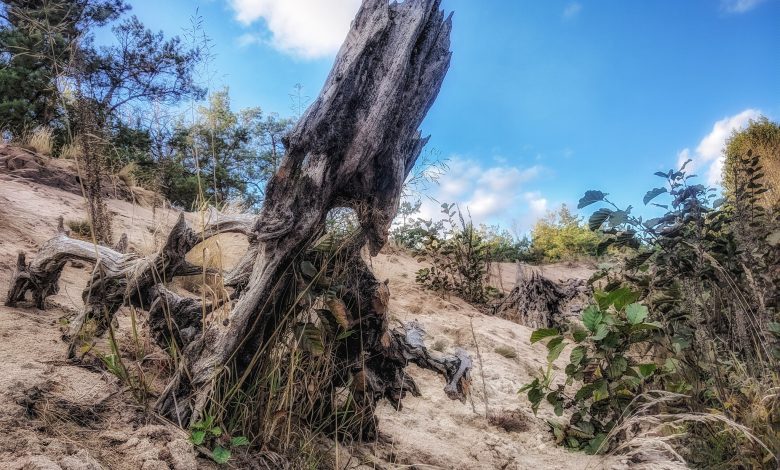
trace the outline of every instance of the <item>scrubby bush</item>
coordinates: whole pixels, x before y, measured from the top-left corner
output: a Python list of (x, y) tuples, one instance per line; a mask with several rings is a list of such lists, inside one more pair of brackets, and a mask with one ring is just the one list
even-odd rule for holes
[[(569, 336), (587, 342), (584, 349), (575, 348), (566, 372), (570, 382), (582, 383), (571, 402), (559, 388), (552, 388), (549, 376), (540, 377), (526, 388), (535, 407), (546, 397), (560, 415), (563, 407), (574, 407), (569, 425), (552, 424), (557, 438), (571, 446), (593, 450), (615, 448), (623, 435), (611, 431), (632, 412), (616, 413), (619, 399), (637, 397), (642, 390), (671, 394), (672, 399), (641, 407), (644, 413), (655, 413), (654, 424), (673, 422), (664, 432), (680, 432), (676, 451), (696, 467), (770, 468), (777, 465), (776, 451), (780, 448), (780, 401), (776, 392), (780, 386), (780, 327), (779, 308), (780, 224), (777, 206), (765, 207), (762, 197), (767, 191), (760, 157), (749, 151), (730, 166), (734, 178), (725, 198), (718, 198), (716, 190), (692, 182), (684, 168), (656, 173), (666, 184), (648, 191), (643, 202), (663, 209), (664, 214), (647, 220), (612, 202), (603, 191), (588, 191), (580, 201), (579, 208), (598, 203), (603, 205), (590, 216), (588, 226), (604, 234), (598, 248), (619, 247), (633, 252), (622, 265), (597, 273), (591, 281), (603, 286), (607, 297), (597, 297), (598, 309), (590, 307), (581, 318), (588, 330), (583, 336), (574, 326)], [(626, 305), (625, 318), (615, 303), (613, 311), (604, 311), (603, 299), (621, 292), (634, 292), (648, 310), (640, 315), (649, 326), (636, 333)], [(553, 360), (564, 341), (558, 331), (538, 330), (531, 339), (555, 335), (548, 343)], [(589, 371), (579, 366), (587, 358), (598, 358), (598, 367)], [(577, 423), (584, 419), (594, 426), (584, 428)], [(592, 408), (601, 401), (608, 411)], [(608, 440), (600, 444), (598, 431)], [(663, 195), (668, 201), (653, 202)], [(635, 347), (639, 338), (643, 348)]]
[(416, 281), (425, 287), (442, 292), (452, 292), (470, 302), (482, 305), (498, 295), (498, 291), (488, 284), (488, 275), (492, 259), (488, 245), (470, 220), (466, 222), (460, 210), (453, 204), (444, 204), (442, 206), (442, 213), (445, 217), (441, 223), (443, 228), (442, 232), (428, 226), (419, 252), (420, 260), (430, 262), (430, 267), (420, 269), (417, 273)]
[(582, 224), (582, 219), (572, 213), (564, 203), (557, 211), (550, 212), (536, 223), (532, 231), (532, 249), (548, 261), (570, 260), (580, 257), (595, 256), (600, 237)]

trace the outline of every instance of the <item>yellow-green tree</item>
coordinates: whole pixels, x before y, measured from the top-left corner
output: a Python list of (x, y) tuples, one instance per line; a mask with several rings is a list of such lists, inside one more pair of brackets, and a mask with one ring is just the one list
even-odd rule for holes
[(546, 216), (538, 221), (532, 231), (532, 240), (533, 248), (539, 252), (548, 260), (554, 261), (594, 255), (600, 238), (597, 233), (591, 231), (582, 223), (582, 219), (571, 212), (571, 210), (564, 204), (555, 211), (548, 212)]
[(729, 139), (724, 150), (725, 160), (723, 175), (723, 183), (727, 195), (733, 194), (735, 182), (735, 175), (739, 172), (740, 157), (744, 158), (750, 150), (754, 156), (759, 156), (763, 175), (759, 180), (767, 190), (760, 197), (761, 204), (765, 207), (777, 207), (780, 203), (780, 125), (769, 120), (764, 116), (756, 120), (752, 120), (744, 130), (734, 132)]

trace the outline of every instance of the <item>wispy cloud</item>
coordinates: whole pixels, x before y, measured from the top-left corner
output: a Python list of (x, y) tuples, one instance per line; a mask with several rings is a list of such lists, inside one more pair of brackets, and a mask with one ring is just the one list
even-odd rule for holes
[(567, 20), (575, 17), (579, 15), (583, 8), (581, 3), (574, 1), (576, 2), (569, 2), (565, 7), (562, 13), (563, 18)]
[[(269, 45), (281, 51), (302, 58), (312, 59), (329, 56), (337, 52), (349, 29), (350, 24), (360, 5), (361, 0), (227, 0), (237, 20), (248, 28), (261, 21), (270, 34)], [(244, 46), (265, 42), (257, 33), (248, 33), (238, 37), (238, 44)]]
[(483, 163), (455, 156), (448, 161), (448, 171), (440, 177), (438, 184), (430, 188), (428, 192), (433, 200), (425, 198), (421, 209), (421, 217), (437, 219), (441, 217), (440, 210), (440, 203), (457, 203), (464, 213), (469, 213), (476, 223), (502, 223), (507, 227), (510, 220), (520, 220), (524, 230), (547, 211), (547, 201), (540, 192), (527, 188), (527, 184), (539, 178), (545, 169), (538, 165), (522, 167), (503, 164), (486, 167)]
[(710, 133), (703, 137), (694, 152), (687, 147), (678, 153), (678, 165), (682, 165), (686, 160), (691, 159), (692, 161), (687, 168), (692, 171), (696, 169), (706, 171), (706, 180), (709, 185), (715, 185), (720, 183), (724, 160), (723, 151), (726, 141), (734, 131), (746, 127), (751, 120), (758, 118), (762, 114), (756, 109), (747, 109), (737, 114), (716, 121)]
[(766, 2), (768, 0), (721, 0), (721, 7), (724, 12), (738, 14), (747, 12)]

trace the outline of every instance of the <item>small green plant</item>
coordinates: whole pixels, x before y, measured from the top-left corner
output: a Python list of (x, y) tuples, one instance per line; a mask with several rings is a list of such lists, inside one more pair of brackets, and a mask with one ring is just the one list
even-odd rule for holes
[(91, 238), (91, 223), (87, 220), (72, 220), (67, 222), (67, 225), (71, 232), (71, 236), (75, 238), (83, 239), (87, 240)]
[(215, 424), (214, 416), (208, 415), (204, 419), (197, 422), (190, 428), (190, 440), (194, 445), (199, 446), (206, 444), (209, 441), (213, 441), (213, 448), (210, 456), (215, 463), (222, 464), (227, 463), (231, 457), (232, 453), (231, 450), (242, 446), (249, 446), (249, 440), (244, 436), (236, 436), (229, 438), (223, 433), (222, 428)]
[(518, 356), (517, 352), (514, 348), (507, 346), (499, 346), (494, 349), (495, 352), (503, 357), (510, 359), (516, 358)]
[(461, 211), (452, 204), (443, 203), (441, 207), (446, 219), (436, 224), (427, 222), (422, 247), (418, 261), (429, 261), (431, 266), (417, 271), (416, 282), (429, 289), (441, 292), (452, 292), (467, 301), (477, 304), (484, 304), (500, 295), (498, 290), (488, 284), (488, 274), (493, 260), (489, 246), (470, 220), (466, 222)]
[[(639, 294), (625, 288), (619, 288), (609, 292), (596, 292), (597, 303), (584, 310), (581, 316), (583, 326), (575, 325), (565, 335), (555, 328), (538, 329), (531, 334), (531, 343), (545, 341), (548, 351), (548, 370), (519, 390), (526, 393), (535, 414), (544, 399), (552, 406), (557, 416), (562, 416), (565, 408), (574, 410), (568, 423), (549, 421), (557, 442), (575, 449), (582, 449), (589, 453), (596, 453), (601, 447), (606, 436), (616, 424), (631, 402), (656, 373), (656, 363), (643, 361), (634, 352), (639, 345), (654, 341), (661, 324), (647, 321), (648, 311), (646, 306), (635, 302)], [(566, 382), (554, 386), (551, 365), (560, 355), (569, 341), (576, 345), (571, 351), (569, 361), (565, 369)]]

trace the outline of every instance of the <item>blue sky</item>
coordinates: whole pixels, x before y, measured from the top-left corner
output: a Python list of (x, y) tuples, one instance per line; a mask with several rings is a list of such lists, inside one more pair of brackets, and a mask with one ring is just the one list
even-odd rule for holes
[[(715, 183), (722, 142), (732, 131), (760, 114), (780, 120), (780, 0), (593, 1), (483, 0), (443, 0), (443, 9), (455, 12), (452, 39), (453, 62), (438, 99), (423, 124), (423, 133), (432, 135), (429, 146), (450, 161), (450, 171), (428, 192), (433, 197), (467, 206), (476, 220), (527, 229), (536, 217), (561, 203), (574, 204), (586, 189), (603, 189), (618, 201), (640, 206), (643, 193), (658, 182), (652, 172), (673, 167), (680, 159), (691, 158), (703, 180)], [(213, 47), (214, 59), (209, 63), (211, 88), (229, 85), (235, 107), (259, 106), (270, 112), (292, 115), (290, 94), (295, 83), (302, 83), (305, 95), (316, 97), (360, 0), (130, 0), (135, 14), (152, 29), (181, 35), (197, 8)], [(426, 216), (435, 214), (436, 204), (425, 203)]]

